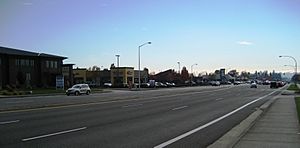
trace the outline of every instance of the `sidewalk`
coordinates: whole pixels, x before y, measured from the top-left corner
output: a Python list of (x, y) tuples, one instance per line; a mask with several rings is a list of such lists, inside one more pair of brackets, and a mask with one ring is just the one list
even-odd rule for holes
[(294, 97), (294, 95), (281, 95), (273, 104), (254, 125), (235, 145), (234, 148), (300, 148), (300, 131)]

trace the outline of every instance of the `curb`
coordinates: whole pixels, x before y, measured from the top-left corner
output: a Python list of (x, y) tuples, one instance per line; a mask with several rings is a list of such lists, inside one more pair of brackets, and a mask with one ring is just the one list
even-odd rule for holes
[[(12, 96), (6, 95), (0, 95), (0, 99), (11, 98), (20, 98), (33, 97), (37, 97), (52, 96), (59, 96), (63, 95), (64, 97), (65, 93), (51, 93), (49, 94), (39, 94), (23, 95), (10, 95)], [(93, 92), (93, 94), (104, 93), (110, 93), (111, 91), (109, 90), (107, 91), (99, 91)]]
[(43, 94), (29, 95), (4, 95), (0, 96), (0, 99), (5, 98), (18, 98), (33, 97), (38, 97), (49, 96), (53, 96), (64, 95), (64, 93), (56, 93), (52, 94)]
[(257, 107), (256, 111), (251, 114), (245, 119), (240, 123), (234, 127), (224, 135), (216, 141), (207, 147), (208, 148), (232, 148), (247, 132), (256, 122), (269, 107), (278, 99), (278, 95), (282, 95), (280, 94), (278, 94), (266, 102), (258, 108)]

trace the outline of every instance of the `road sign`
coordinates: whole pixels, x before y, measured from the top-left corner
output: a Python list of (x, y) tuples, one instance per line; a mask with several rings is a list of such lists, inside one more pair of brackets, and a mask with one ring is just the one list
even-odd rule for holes
[(60, 88), (64, 89), (64, 76), (60, 75), (59, 75), (57, 76), (56, 77), (56, 88)]

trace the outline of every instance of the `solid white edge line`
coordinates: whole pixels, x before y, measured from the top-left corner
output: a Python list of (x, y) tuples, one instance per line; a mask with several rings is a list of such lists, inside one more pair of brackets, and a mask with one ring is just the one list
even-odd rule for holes
[(22, 139), (23, 143), (24, 142), (32, 140), (39, 139), (43, 138), (57, 135), (64, 134), (77, 131), (83, 130), (87, 128), (88, 127), (81, 127), (83, 128), (79, 128), (63, 131), (50, 134), (43, 135), (29, 138)]
[(270, 93), (257, 99), (250, 102), (230, 112), (214, 120), (199, 127), (190, 131), (179, 136), (165, 142), (154, 147), (155, 148), (162, 148), (171, 144), (192, 134), (197, 132), (211, 125), (220, 121), (221, 120), (222, 120), (235, 113), (252, 104), (269, 96), (276, 92), (277, 91), (274, 91)]
[(0, 122), (0, 125), (8, 124), (12, 123), (16, 123), (20, 121), (21, 120), (14, 120), (12, 121), (8, 121)]

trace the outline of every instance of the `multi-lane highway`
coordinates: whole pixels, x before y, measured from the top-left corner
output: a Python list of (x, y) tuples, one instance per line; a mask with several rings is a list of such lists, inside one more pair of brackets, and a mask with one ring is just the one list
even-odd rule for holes
[(259, 106), (267, 100), (279, 93), (277, 89), (269, 89), (268, 86), (258, 86), (257, 90), (246, 85), (241, 85), (237, 86), (203, 87), (162, 89), (147, 91), (115, 91), (108, 93), (96, 94), (77, 96), (59, 96), (14, 98), (0, 99), (0, 111), (0, 148), (13, 147), (11, 148), (25, 147), (106, 147), (104, 148), (115, 147), (131, 148), (138, 147), (204, 147), (212, 143), (255, 110), (255, 108)]

